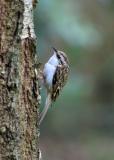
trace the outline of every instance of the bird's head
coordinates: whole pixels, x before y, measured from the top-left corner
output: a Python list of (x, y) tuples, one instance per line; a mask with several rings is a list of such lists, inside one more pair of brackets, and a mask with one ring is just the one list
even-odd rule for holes
[(69, 61), (67, 56), (66, 53), (65, 53), (62, 51), (57, 50), (56, 48), (52, 47), (52, 48), (54, 52), (54, 55), (55, 53), (58, 60), (60, 63), (61, 65), (61, 63), (64, 64), (69, 64)]

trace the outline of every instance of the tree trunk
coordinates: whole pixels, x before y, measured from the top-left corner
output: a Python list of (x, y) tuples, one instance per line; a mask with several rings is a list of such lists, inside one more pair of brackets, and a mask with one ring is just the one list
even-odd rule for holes
[(39, 146), (38, 141), (39, 143), (38, 134), (39, 136), (38, 129), (38, 101), (40, 98), (38, 87), (37, 76), (35, 71), (36, 45), (32, 13), (33, 8), (32, 5), (32, 0), (1, 0), (0, 3), (0, 160), (39, 160), (39, 152), (38, 148)]

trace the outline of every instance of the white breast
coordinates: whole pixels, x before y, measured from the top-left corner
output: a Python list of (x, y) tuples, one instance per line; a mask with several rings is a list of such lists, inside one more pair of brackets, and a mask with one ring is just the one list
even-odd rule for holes
[(49, 88), (52, 87), (52, 83), (53, 77), (55, 73), (57, 66), (59, 63), (58, 59), (57, 58), (55, 52), (51, 58), (50, 56), (50, 58), (46, 64), (45, 64), (43, 72), (45, 78), (45, 82), (46, 84)]
[(44, 67), (43, 73), (44, 75), (46, 84), (50, 87), (52, 86), (52, 83), (53, 77), (56, 69), (57, 68), (49, 63), (46, 63)]
[(47, 63), (52, 64), (50, 65), (57, 66), (59, 64), (58, 59), (56, 55), (56, 53), (54, 53), (52, 57), (51, 56)]

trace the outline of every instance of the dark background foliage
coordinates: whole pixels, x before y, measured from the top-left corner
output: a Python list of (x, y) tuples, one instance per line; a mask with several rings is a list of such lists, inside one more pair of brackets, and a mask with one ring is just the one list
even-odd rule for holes
[[(70, 60), (70, 68), (71, 68), (69, 80), (61, 95), (49, 111), (41, 127), (41, 147), (45, 159), (62, 160), (76, 159), (81, 160), (114, 160), (114, 86), (114, 16), (114, 0), (45, 0), (41, 0), (35, 11), (34, 17), (36, 34), (38, 38), (38, 52), (41, 60), (44, 64), (51, 55), (51, 46), (55, 46), (57, 48), (66, 52)], [(42, 90), (42, 95), (45, 93)], [(44, 103), (43, 99), (42, 106)]]

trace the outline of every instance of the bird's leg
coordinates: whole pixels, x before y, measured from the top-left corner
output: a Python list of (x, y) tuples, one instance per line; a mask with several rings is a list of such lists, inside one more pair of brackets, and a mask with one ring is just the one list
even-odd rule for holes
[(37, 77), (39, 78), (37, 79), (43, 80), (44, 79), (42, 70), (39, 69), (39, 72)]
[(34, 65), (35, 67), (35, 73), (38, 80), (42, 80), (43, 78), (42, 63), (38, 63), (38, 62)]

